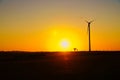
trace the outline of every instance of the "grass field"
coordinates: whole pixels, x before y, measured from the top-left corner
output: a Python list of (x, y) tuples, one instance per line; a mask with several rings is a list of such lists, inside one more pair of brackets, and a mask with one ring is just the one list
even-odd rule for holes
[(120, 52), (118, 51), (106, 52), (108, 51), (101, 52), (103, 51), (86, 52), (82, 51), (84, 52), (0, 52), (0, 80), (18, 80), (18, 79), (22, 80), (26, 79), (27, 80), (110, 80), (108, 79), (116, 80), (120, 80)]

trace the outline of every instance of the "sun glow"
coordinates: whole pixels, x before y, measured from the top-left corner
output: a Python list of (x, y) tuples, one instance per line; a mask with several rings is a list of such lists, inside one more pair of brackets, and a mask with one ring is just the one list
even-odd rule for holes
[(65, 49), (65, 50), (69, 48), (70, 47), (70, 43), (69, 40), (65, 39), (62, 39), (60, 43), (61, 48)]
[(46, 39), (47, 43), (46, 41), (46, 49), (50, 51), (66, 51), (64, 52), (69, 51), (73, 51), (75, 47), (76, 48), (79, 50), (82, 50), (83, 49), (82, 44), (83, 46), (82, 42), (83, 43), (81, 35), (79, 35), (80, 31), (74, 27), (70, 27), (64, 26), (60, 27), (62, 26), (59, 27), (59, 24), (56, 29), (56, 27), (50, 27), (47, 32), (46, 37), (47, 35)]

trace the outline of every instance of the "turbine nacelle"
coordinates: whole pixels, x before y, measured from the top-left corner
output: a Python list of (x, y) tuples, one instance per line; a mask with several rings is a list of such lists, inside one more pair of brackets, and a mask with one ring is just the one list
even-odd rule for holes
[(90, 23), (94, 22), (94, 20), (90, 21), (85, 20), (88, 24), (92, 24)]

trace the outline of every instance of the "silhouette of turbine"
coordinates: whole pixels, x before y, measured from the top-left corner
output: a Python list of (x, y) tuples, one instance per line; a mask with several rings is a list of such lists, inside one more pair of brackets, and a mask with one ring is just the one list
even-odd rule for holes
[(88, 32), (89, 44), (89, 53), (91, 50), (91, 31), (90, 26), (93, 21), (86, 21), (88, 24)]

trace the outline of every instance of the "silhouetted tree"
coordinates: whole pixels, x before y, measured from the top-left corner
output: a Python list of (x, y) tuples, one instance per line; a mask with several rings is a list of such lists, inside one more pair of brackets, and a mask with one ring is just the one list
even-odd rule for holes
[(78, 49), (76, 48), (72, 48), (75, 50), (73, 51), (78, 51)]

